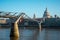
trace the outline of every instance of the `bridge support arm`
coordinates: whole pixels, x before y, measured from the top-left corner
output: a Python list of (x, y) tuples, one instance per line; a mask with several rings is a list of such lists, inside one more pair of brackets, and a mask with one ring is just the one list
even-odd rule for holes
[(16, 23), (12, 23), (11, 32), (10, 33), (10, 37), (19, 37), (19, 35), (18, 24)]
[(16, 22), (12, 24), (10, 35), (10, 37), (19, 37), (19, 33), (18, 26), (18, 20), (19, 22), (20, 17), (19, 17)]

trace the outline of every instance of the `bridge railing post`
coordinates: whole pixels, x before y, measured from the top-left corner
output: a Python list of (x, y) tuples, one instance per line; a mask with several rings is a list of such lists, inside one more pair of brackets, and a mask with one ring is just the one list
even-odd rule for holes
[(42, 22), (42, 20), (39, 24), (39, 26), (40, 32), (42, 29), (42, 25), (41, 27)]
[(39, 28), (41, 32), (41, 23), (39, 23)]

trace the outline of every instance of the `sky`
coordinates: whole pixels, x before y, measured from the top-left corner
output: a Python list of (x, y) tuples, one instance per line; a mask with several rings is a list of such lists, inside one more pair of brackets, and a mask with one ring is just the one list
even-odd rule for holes
[(50, 12), (50, 15), (54, 17), (55, 14), (60, 17), (60, 0), (0, 0), (0, 11), (11, 12), (17, 12), (21, 13), (22, 12), (26, 13), (29, 17), (33, 18), (34, 13), (38, 19), (39, 18), (43, 17), (44, 12), (47, 7), (49, 14)]

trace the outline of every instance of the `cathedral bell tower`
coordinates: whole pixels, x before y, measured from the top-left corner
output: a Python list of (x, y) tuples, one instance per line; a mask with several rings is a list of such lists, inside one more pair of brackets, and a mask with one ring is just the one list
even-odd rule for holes
[(34, 13), (33, 18), (34, 20), (36, 17)]

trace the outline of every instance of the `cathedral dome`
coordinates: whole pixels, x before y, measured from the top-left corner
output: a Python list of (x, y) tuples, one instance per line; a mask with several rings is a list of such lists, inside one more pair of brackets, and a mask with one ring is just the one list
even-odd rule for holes
[(44, 13), (43, 17), (48, 18), (50, 18), (50, 15), (47, 9), (47, 7)]

